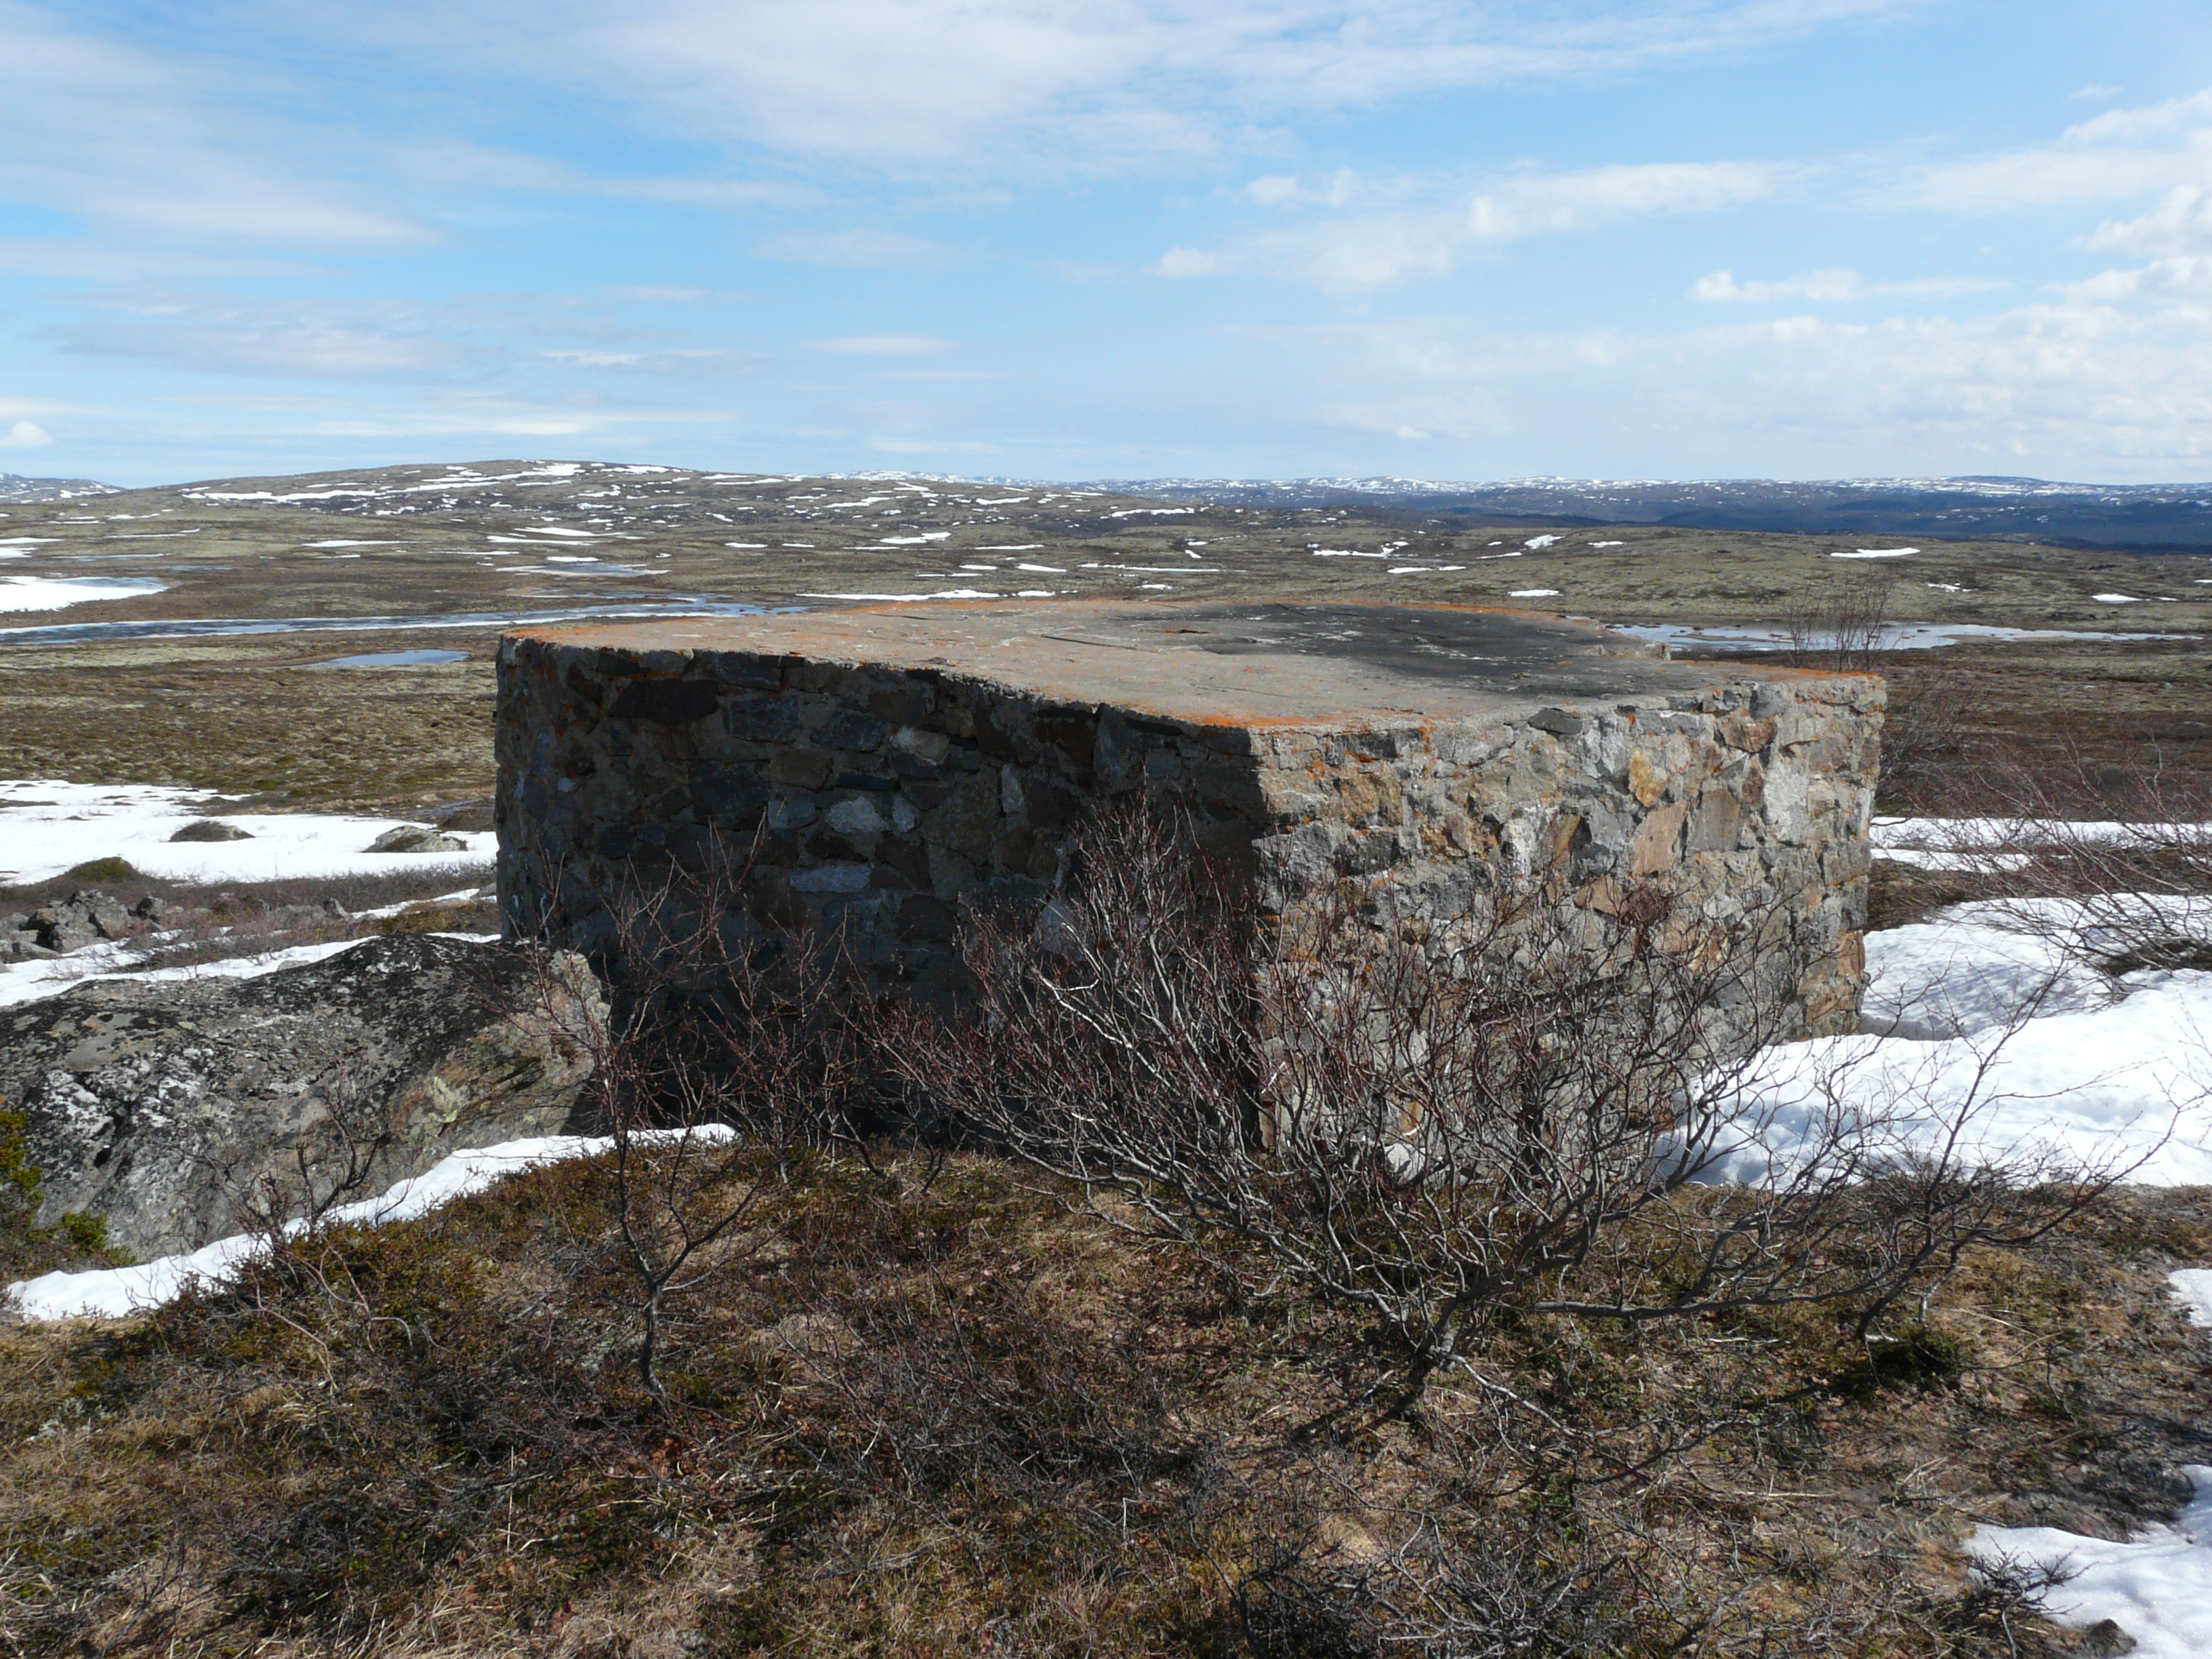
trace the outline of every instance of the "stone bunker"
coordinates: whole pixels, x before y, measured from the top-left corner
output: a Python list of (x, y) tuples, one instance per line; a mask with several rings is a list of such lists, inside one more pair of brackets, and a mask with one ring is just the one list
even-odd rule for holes
[(626, 880), (755, 848), (748, 902), (761, 921), (839, 928), (874, 973), (927, 993), (958, 989), (954, 933), (963, 901), (1042, 896), (1054, 880), (1067, 836), (1104, 799), (1142, 789), (1186, 805), (1208, 842), (1248, 863), (1261, 905), (1279, 912), (1350, 878), (1394, 915), (1446, 907), (1499, 875), (1558, 874), (1582, 903), (1602, 908), (1625, 880), (1660, 876), (1716, 921), (1762, 905), (1786, 908), (1799, 954), (1794, 1023), (1804, 1032), (1850, 1029), (1857, 1016), (1871, 807), (1884, 690), (1874, 677), (1669, 660), (1627, 637), (1552, 615), (1447, 606), (1049, 601), (912, 605), (515, 632), (501, 642), (497, 729), (500, 901), (512, 932), (558, 915), (562, 944), (603, 949)]

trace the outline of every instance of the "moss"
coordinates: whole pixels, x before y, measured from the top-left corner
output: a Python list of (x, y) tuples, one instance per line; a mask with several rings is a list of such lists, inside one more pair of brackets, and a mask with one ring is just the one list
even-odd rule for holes
[(35, 1221), (41, 1205), (41, 1171), (31, 1163), (25, 1133), (27, 1120), (21, 1111), (0, 1110), (0, 1279), (15, 1279), (62, 1268), (129, 1265), (131, 1256), (108, 1245), (104, 1219), (80, 1213), (65, 1214), (52, 1227), (40, 1227)]
[(147, 878), (123, 857), (112, 855), (89, 860), (73, 866), (64, 872), (65, 878), (78, 882), (123, 883), (144, 881)]

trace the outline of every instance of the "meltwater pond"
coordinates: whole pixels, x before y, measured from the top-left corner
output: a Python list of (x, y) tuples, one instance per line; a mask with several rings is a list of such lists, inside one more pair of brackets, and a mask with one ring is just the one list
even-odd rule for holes
[[(1931, 649), (1972, 641), (2013, 642), (2046, 641), (2151, 641), (2194, 639), (2193, 634), (2026, 629), (1984, 624), (1930, 623), (1895, 624), (1886, 628), (1869, 648), (1886, 652)], [(1838, 642), (1833, 635), (1819, 633), (1795, 638), (1785, 627), (1758, 624), (1719, 624), (1704, 626), (1674, 623), (1638, 625), (1609, 623), (1609, 627), (1650, 643), (1676, 649), (1714, 652), (1769, 653), (1800, 649), (1820, 651), (1834, 649)]]

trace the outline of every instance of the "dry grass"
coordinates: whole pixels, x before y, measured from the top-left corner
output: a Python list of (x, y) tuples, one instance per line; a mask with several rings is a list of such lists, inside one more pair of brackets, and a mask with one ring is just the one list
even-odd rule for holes
[[(2212, 1211), (2199, 1194), (2137, 1195), (2045, 1245), (1977, 1255), (1937, 1303), (1923, 1342), (1875, 1374), (1839, 1323), (1811, 1315), (1625, 1336), (1533, 1316), (1500, 1328), (1486, 1368), (1514, 1397), (1446, 1377), (1411, 1419), (1346, 1412), (1373, 1368), (1341, 1315), (1291, 1293), (1247, 1299), (1176, 1251), (1145, 1249), (985, 1158), (957, 1158), (926, 1188), (916, 1161), (818, 1161), (795, 1170), (719, 1275), (672, 1322), (663, 1402), (636, 1382), (625, 1289), (592, 1249), (609, 1187), (589, 1165), (538, 1172), (410, 1227), (331, 1236), (242, 1281), (124, 1327), (20, 1330), (0, 1340), (0, 1421), (10, 1449), (0, 1490), (1, 1634), (16, 1651), (340, 1654), (1369, 1654), (1425, 1616), (1469, 1626), (1446, 1651), (1962, 1654), (2069, 1650), (1962, 1577), (1950, 1547), (1973, 1521), (2031, 1519), (2113, 1534), (2160, 1512), (2175, 1462), (2204, 1456), (2197, 1340), (2164, 1299), (2154, 1264), (2212, 1248)], [(1657, 1424), (1679, 1433), (1677, 1455), (1634, 1468)], [(1506, 1650), (1478, 1638), (1532, 1618), (1539, 1639)]]

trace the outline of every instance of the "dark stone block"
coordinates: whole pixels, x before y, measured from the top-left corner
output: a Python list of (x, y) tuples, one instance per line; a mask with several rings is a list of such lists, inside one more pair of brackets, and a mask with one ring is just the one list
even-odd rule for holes
[(927, 847), (920, 841), (885, 836), (878, 844), (875, 856), (879, 864), (895, 870), (913, 886), (927, 887), (931, 882)]
[(1028, 871), (1036, 842), (1036, 832), (1025, 823), (1017, 823), (1002, 830), (995, 851), (997, 860), (1002, 870), (1024, 873)]
[(1375, 873), (1389, 868), (1399, 860), (1401, 851), (1395, 835), (1385, 832), (1365, 835), (1347, 842), (1338, 851), (1336, 861), (1339, 868), (1345, 875), (1357, 876)]
[(1074, 790), (1046, 780), (1031, 778), (1024, 780), (1023, 793), (1030, 823), (1041, 830), (1064, 829), (1077, 821), (1083, 813), (1083, 801)]
[(902, 793), (920, 810), (927, 812), (942, 805), (951, 794), (954, 786), (950, 782), (909, 777), (902, 785)]
[(880, 748), (887, 733), (883, 722), (855, 709), (846, 708), (834, 714), (817, 739), (824, 747), (854, 752), (871, 753)]
[(805, 851), (810, 859), (817, 863), (864, 863), (872, 861), (872, 853), (837, 831), (818, 826), (808, 834), (805, 840)]
[(1571, 737), (1578, 735), (1583, 731), (1585, 723), (1581, 716), (1565, 709), (1553, 707), (1540, 709), (1529, 718), (1529, 725), (1534, 728), (1561, 737)]
[(726, 687), (772, 690), (780, 690), (783, 681), (782, 659), (777, 657), (748, 653), (717, 653), (704, 665), (718, 684)]
[(697, 681), (666, 679), (635, 680), (623, 687), (610, 711), (611, 717), (671, 725), (688, 724), (713, 712), (719, 702), (714, 685)]
[(933, 700), (929, 684), (910, 678), (905, 684), (874, 690), (866, 699), (867, 712), (887, 723), (909, 726), (923, 720), (930, 711)]
[(896, 793), (901, 787), (901, 780), (895, 775), (856, 772), (842, 772), (836, 776), (836, 787), (840, 788), (880, 793)]
[(749, 844), (749, 854), (757, 868), (789, 869), (797, 866), (800, 856), (800, 848), (795, 836), (785, 835), (763, 835)]
[(896, 936), (902, 943), (915, 945), (949, 945), (954, 939), (958, 916), (952, 907), (927, 894), (915, 893), (902, 900), (895, 923)]
[(975, 743), (982, 753), (997, 760), (1026, 762), (1035, 760), (1037, 752), (1035, 740), (1024, 730), (1023, 708), (1011, 700), (988, 694), (978, 696), (974, 713)]
[(770, 798), (770, 790), (757, 767), (694, 761), (689, 768), (689, 781), (695, 808), (701, 817), (720, 828), (749, 828), (757, 823)]
[(1033, 720), (1033, 729), (1038, 742), (1060, 750), (1078, 769), (1087, 770), (1093, 765), (1098, 722), (1097, 710), (1086, 708), (1050, 709), (1038, 714)]
[(731, 736), (760, 742), (783, 743), (793, 741), (800, 735), (803, 706), (797, 698), (775, 696), (734, 699), (723, 705), (724, 728)]

